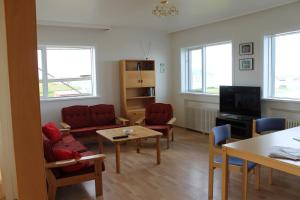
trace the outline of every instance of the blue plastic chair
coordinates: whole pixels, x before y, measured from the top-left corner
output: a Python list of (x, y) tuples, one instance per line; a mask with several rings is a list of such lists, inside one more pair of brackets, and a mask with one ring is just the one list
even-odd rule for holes
[[(286, 129), (286, 120), (285, 118), (271, 117), (266, 117), (264, 118), (253, 120), (252, 131), (252, 137), (256, 137), (264, 134), (267, 132), (271, 132), (278, 131)], [(270, 184), (272, 184), (272, 170), (271, 168), (269, 169), (268, 182)]]
[[(222, 155), (221, 145), (231, 138), (231, 129), (230, 125), (224, 125), (222, 126), (214, 127), (211, 132), (209, 136), (209, 188), (208, 199), (213, 199), (213, 190), (214, 170), (217, 168), (221, 168), (222, 166), (222, 158), (221, 153)], [(228, 160), (229, 166), (229, 170), (235, 172), (242, 172), (243, 177), (246, 177), (243, 179), (242, 190), (243, 194), (247, 195), (247, 190), (244, 190), (244, 188), (247, 188), (248, 178), (248, 173), (255, 170), (256, 179), (255, 184), (256, 182), (256, 187), (258, 190), (259, 186), (259, 182), (260, 174), (259, 165), (256, 164), (252, 162), (248, 162), (248, 170), (246, 171), (243, 170), (244, 160), (234, 157), (229, 156)]]
[(286, 129), (286, 119), (284, 118), (283, 118), (268, 117), (264, 118), (253, 120), (252, 135), (254, 137), (263, 134), (264, 132), (277, 131), (283, 130)]

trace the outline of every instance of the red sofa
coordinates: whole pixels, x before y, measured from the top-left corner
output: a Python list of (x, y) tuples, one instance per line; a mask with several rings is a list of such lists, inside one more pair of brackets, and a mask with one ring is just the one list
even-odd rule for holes
[(43, 139), (44, 153), (48, 190), (48, 200), (54, 200), (56, 195), (56, 191), (57, 187), (79, 183), (84, 181), (95, 180), (96, 196), (102, 196), (102, 181), (101, 172), (104, 171), (104, 160), (105, 156), (102, 154), (97, 154), (89, 150), (83, 145), (74, 138), (65, 128), (64, 133), (57, 129), (54, 123), (47, 123), (43, 128)]
[(70, 129), (70, 133), (77, 138), (80, 137), (92, 137), (96, 136), (96, 130), (101, 130), (105, 129), (116, 128), (128, 125), (129, 120), (119, 117), (115, 117), (114, 105), (102, 104), (90, 106), (82, 105), (77, 105), (63, 108), (62, 111), (62, 124), (61, 122), (62, 127), (66, 129)]

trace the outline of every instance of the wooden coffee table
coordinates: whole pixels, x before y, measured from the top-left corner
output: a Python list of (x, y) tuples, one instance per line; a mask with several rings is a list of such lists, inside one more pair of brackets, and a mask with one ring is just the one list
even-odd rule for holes
[[(162, 135), (162, 133), (140, 126), (130, 126), (128, 127), (118, 128), (102, 130), (98, 130), (97, 133), (99, 136), (99, 151), (103, 153), (103, 148), (102, 139), (104, 138), (108, 140), (114, 144), (115, 145), (116, 161), (116, 172), (120, 174), (120, 144), (128, 141), (136, 141), (137, 143), (137, 153), (141, 152), (140, 151), (140, 145), (141, 139), (150, 138), (156, 138), (157, 163), (159, 165), (161, 161), (160, 150), (160, 138)], [(117, 139), (113, 139), (114, 136), (118, 136), (126, 134), (122, 131), (126, 129), (132, 129), (133, 131), (129, 136), (128, 138)]]

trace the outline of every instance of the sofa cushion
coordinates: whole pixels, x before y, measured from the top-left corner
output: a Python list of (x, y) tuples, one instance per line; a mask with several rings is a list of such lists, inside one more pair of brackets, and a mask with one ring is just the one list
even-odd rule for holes
[[(62, 148), (55, 148), (57, 149), (53, 149), (53, 153), (57, 161), (63, 160), (76, 159), (80, 159), (81, 157), (80, 153)], [(83, 162), (69, 166), (62, 167), (62, 171), (66, 173), (77, 172), (83, 169), (89, 165), (89, 162)]]
[(95, 127), (97, 131), (98, 130), (103, 130), (108, 129), (119, 128), (124, 127), (124, 125), (116, 124), (112, 125), (100, 126)]
[(60, 141), (54, 144), (52, 148), (53, 150), (58, 149), (65, 149), (71, 151), (77, 152), (79, 153), (87, 151), (87, 148), (79, 142), (75, 140), (71, 142), (64, 142), (63, 140), (61, 141)]
[(47, 162), (53, 162), (55, 161), (55, 157), (54, 157), (52, 149), (53, 149), (53, 142), (48, 139), (48, 138), (43, 135), (43, 142), (44, 156)]
[(79, 136), (86, 136), (95, 135), (96, 133), (96, 129), (97, 131), (96, 127), (87, 127), (85, 128), (80, 128), (72, 129), (71, 128), (70, 133), (76, 137)]
[[(56, 178), (65, 178), (73, 176), (80, 175), (88, 173), (90, 173), (94, 172), (94, 166), (93, 162), (88, 162), (88, 163), (85, 167), (78, 171), (74, 172), (63, 172), (54, 176), (56, 176)], [(95, 155), (95, 153), (91, 151), (85, 151), (87, 152), (80, 153), (81, 157)], [(102, 171), (105, 171), (105, 165), (103, 161), (102, 164)]]
[(42, 130), (46, 137), (50, 140), (55, 143), (56, 142), (60, 140), (61, 140), (62, 136), (61, 137), (61, 133), (60, 131), (53, 122), (50, 122), (48, 123), (42, 127)]
[(96, 135), (96, 131), (99, 130), (110, 129), (114, 128), (118, 128), (123, 127), (123, 125), (115, 124), (114, 125), (110, 125), (98, 126), (88, 127), (84, 128), (74, 129), (70, 130), (70, 133), (76, 137), (87, 136), (89, 136)]
[(74, 137), (70, 134), (63, 134), (62, 137), (62, 141), (65, 143), (70, 143), (74, 141), (76, 141)]
[(85, 127), (89, 127), (91, 125), (90, 120), (89, 108), (88, 106), (84, 106), (76, 105), (77, 106), (73, 106), (67, 107), (62, 109), (62, 118), (63, 122), (64, 122), (71, 126), (71, 129), (81, 128)]
[(98, 105), (90, 106), (89, 108), (91, 120), (92, 126), (99, 126), (108, 125), (112, 125), (116, 123), (115, 116), (114, 105), (100, 104)]
[(164, 135), (167, 134), (170, 129), (170, 126), (168, 125), (147, 125), (144, 127), (160, 132), (164, 134)]
[(173, 110), (171, 105), (169, 104), (157, 103), (153, 103), (146, 107), (145, 118), (145, 123), (148, 125), (163, 125), (167, 123), (173, 116)]

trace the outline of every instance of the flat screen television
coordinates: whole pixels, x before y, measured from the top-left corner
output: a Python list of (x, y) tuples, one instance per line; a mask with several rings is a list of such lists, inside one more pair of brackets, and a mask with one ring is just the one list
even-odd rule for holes
[(261, 96), (260, 87), (256, 87), (236, 86), (220, 86), (220, 113), (223, 114), (244, 115), (242, 116), (260, 117), (261, 115)]

